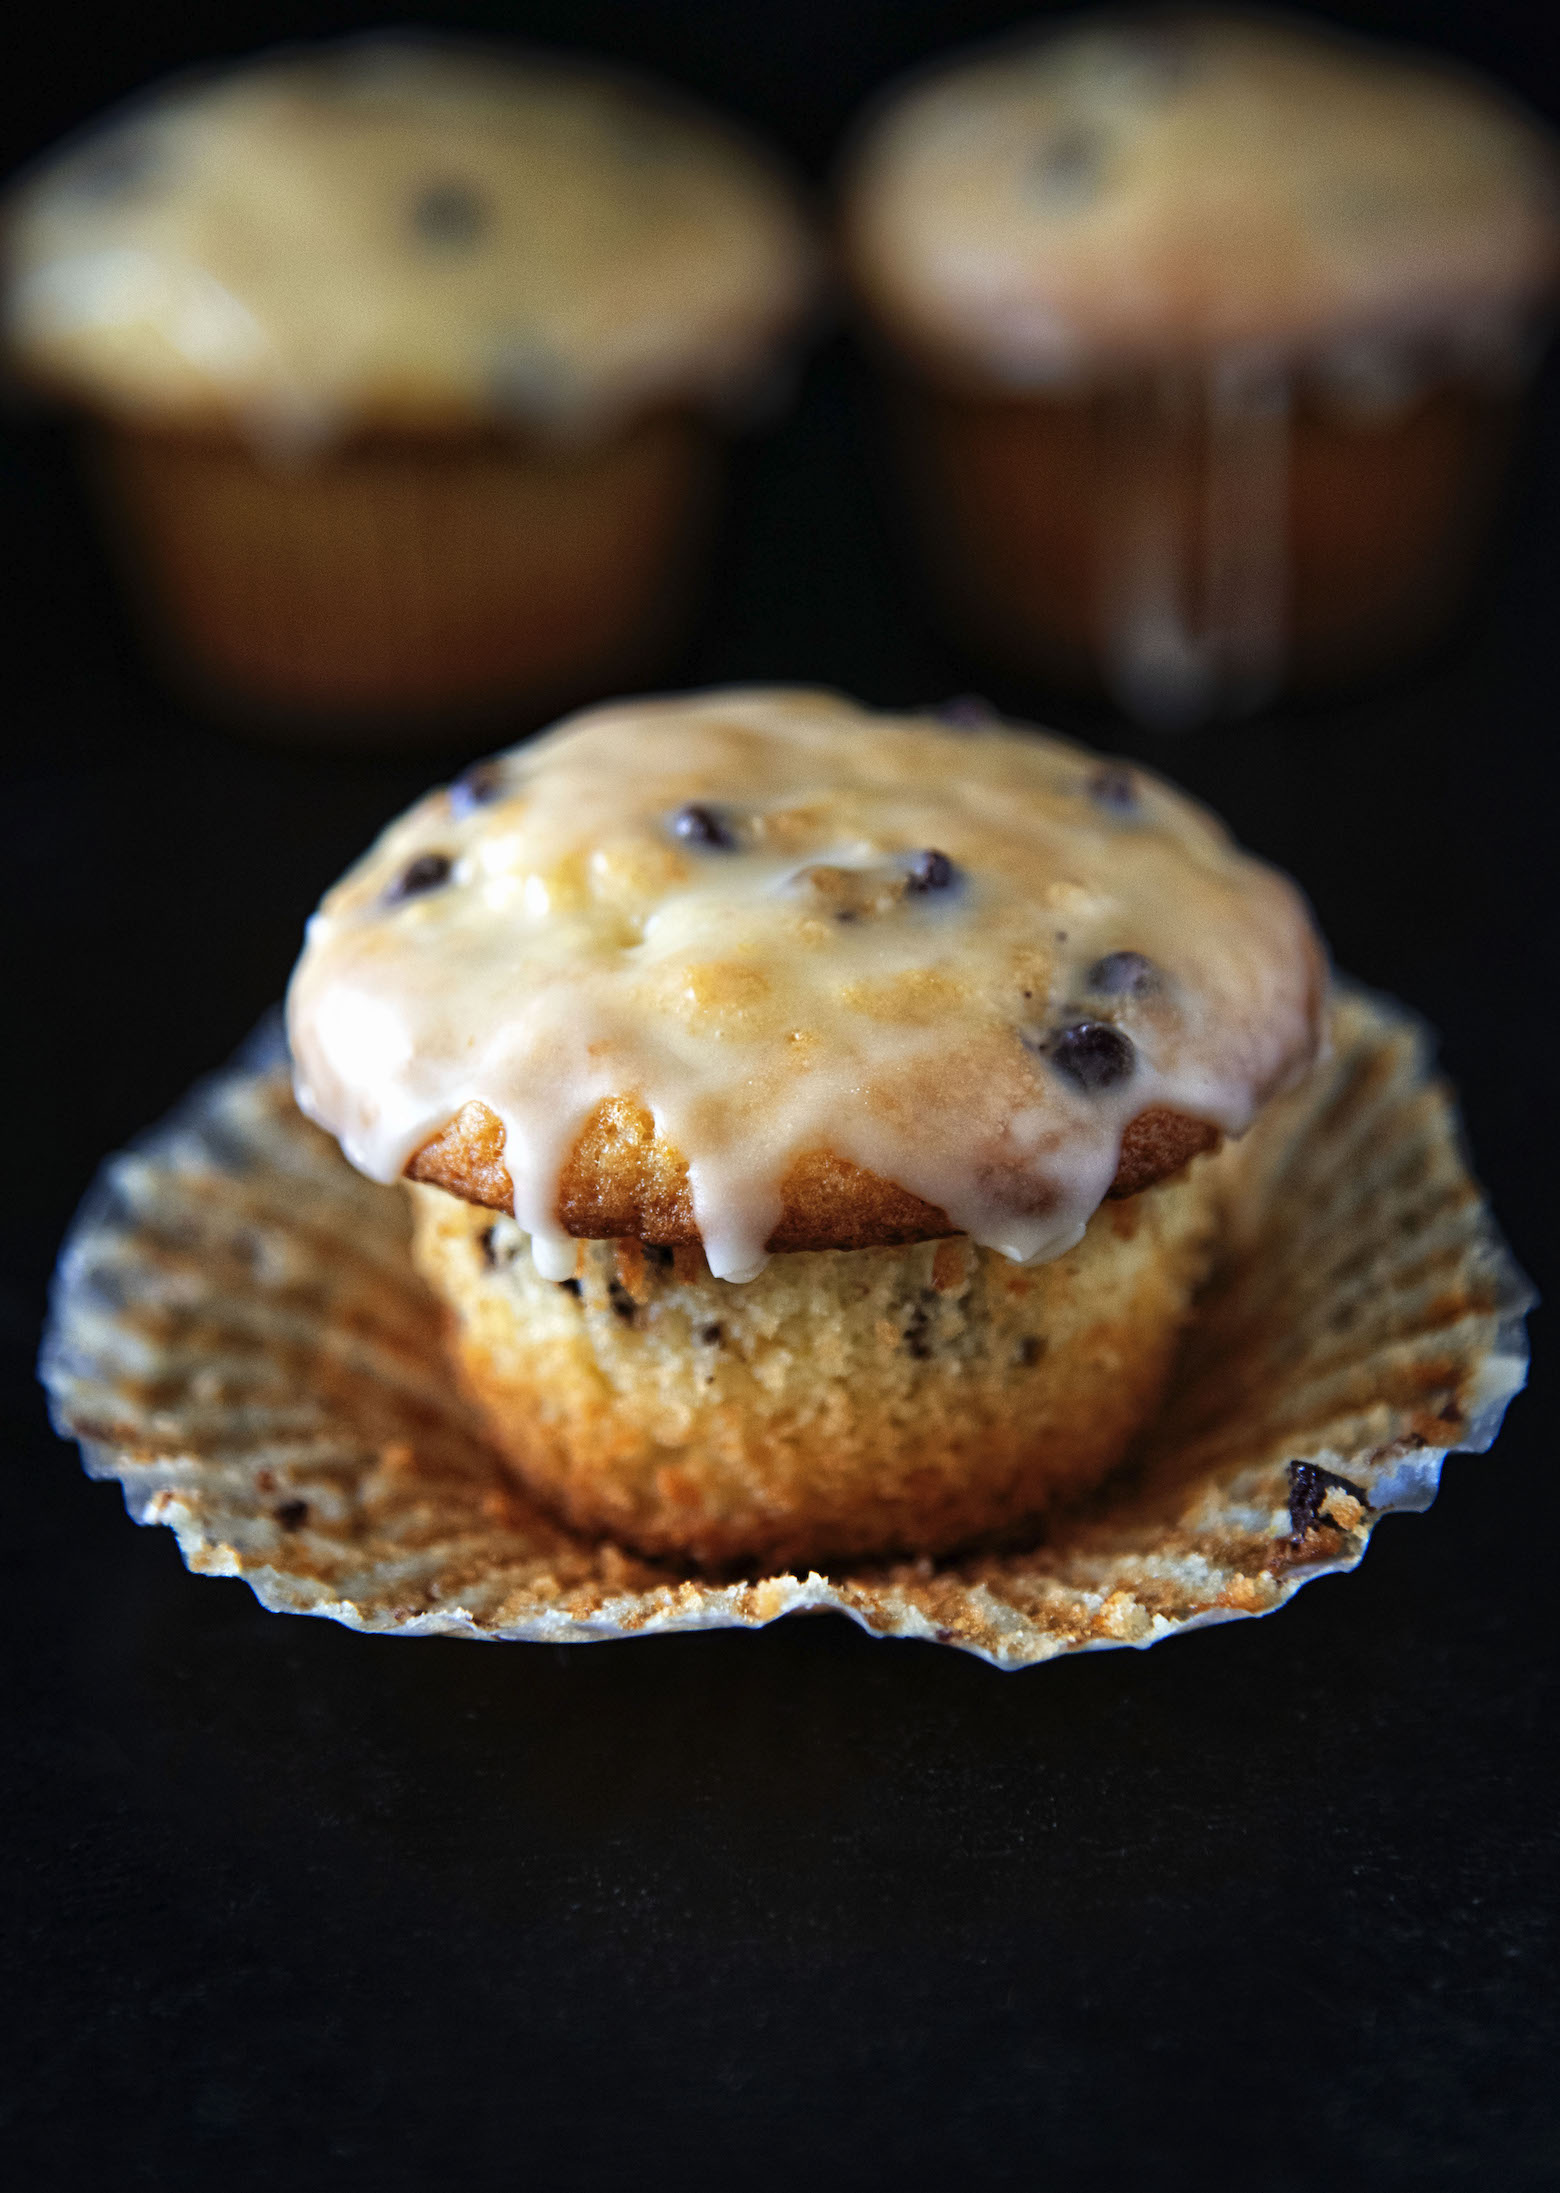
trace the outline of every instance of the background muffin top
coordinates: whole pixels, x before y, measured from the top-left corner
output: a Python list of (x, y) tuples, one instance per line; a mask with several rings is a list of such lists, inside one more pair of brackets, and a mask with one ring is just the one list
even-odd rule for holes
[(1560, 210), (1552, 145), (1540, 126), (1495, 92), (1433, 60), (1276, 19), (1193, 14), (1087, 23), (941, 67), (893, 100), (860, 143), (847, 180), (848, 245), (867, 301), (911, 345), (1021, 385), (1063, 379), (1100, 361), (1238, 346), (1302, 347), (1368, 330), (1440, 333), (1453, 324), (1497, 345), (1553, 281), (1560, 258)]
[[(372, 1176), (388, 1181), (455, 1122), (448, 1182), (475, 1201), (510, 1202), (538, 1252), (573, 1270), (572, 1232), (683, 1239), (684, 1210), (718, 1277), (751, 1277), (769, 1247), (839, 1247), (957, 1230), (1019, 1259), (1067, 1250), (1115, 1181), (1129, 1127), (1168, 1113), (1235, 1134), (1311, 1061), (1319, 1035), (1323, 966), (1303, 901), (1285, 879), (1234, 849), (1216, 821), (1161, 781), (1036, 733), (872, 713), (827, 692), (736, 689), (598, 708), (418, 803), (323, 902), (288, 996), (300, 1102)], [(606, 1218), (609, 1184), (653, 1138), (652, 1208)], [(916, 1211), (888, 1210), (861, 1174), (919, 1200)]]
[(661, 400), (722, 404), (742, 396), (809, 299), (813, 261), (807, 230), (786, 182), (735, 132), (655, 90), (588, 65), (499, 48), (390, 36), (276, 53), (227, 72), (182, 80), (138, 99), (51, 157), (13, 195), (9, 224), (9, 342), (25, 375), (86, 404), (153, 425), (239, 427), (261, 439), (306, 440), (361, 426), (436, 431), (505, 423), (588, 434)]

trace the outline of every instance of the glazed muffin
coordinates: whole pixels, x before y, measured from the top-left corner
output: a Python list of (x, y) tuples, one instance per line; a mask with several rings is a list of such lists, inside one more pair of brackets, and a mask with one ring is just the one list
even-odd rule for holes
[(673, 636), (706, 528), (719, 435), (769, 390), (813, 289), (813, 250), (792, 190), (745, 141), (710, 118), (596, 67), (476, 46), (384, 36), (272, 56), (147, 95), (51, 157), (12, 194), (8, 227), (10, 355), (20, 375), (91, 419), (129, 574), (182, 668), (206, 688), (277, 712), (376, 719), (553, 703), (616, 683)]
[(575, 1525), (657, 1555), (794, 1564), (887, 1551), (928, 1553), (1025, 1530), (1108, 1473), (1161, 1396), (1182, 1325), (1221, 1239), (1232, 1153), (1219, 1148), (1307, 1069), (1319, 1042), (1324, 966), (1305, 908), (1286, 881), (1234, 849), (1213, 820), (1161, 782), (1035, 732), (873, 714), (827, 693), (743, 689), (592, 710), (431, 796), (396, 823), (315, 915), (288, 999), (298, 1101), (374, 1179), (412, 1181), (418, 1262), (446, 1308), (455, 1361), (501, 1452), (527, 1486)]
[(892, 99), (863, 133), (845, 179), (845, 245), (858, 298), (900, 385), (906, 464), (943, 594), (979, 643), (1073, 685), (1102, 686), (1142, 719), (1169, 724), (1255, 705), (1281, 685), (1353, 678), (1423, 646), (1463, 594), (1560, 265), (1560, 212), (1552, 141), (1497, 92), (1426, 58), (1279, 19), (1195, 14), (1088, 20), (940, 68)]

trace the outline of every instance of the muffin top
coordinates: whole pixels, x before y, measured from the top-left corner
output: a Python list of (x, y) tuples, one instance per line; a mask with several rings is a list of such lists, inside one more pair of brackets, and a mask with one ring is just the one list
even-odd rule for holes
[(9, 339), (26, 376), (88, 405), (157, 426), (237, 428), (287, 448), (362, 427), (438, 431), (504, 424), (587, 435), (660, 401), (733, 402), (762, 374), (813, 288), (812, 248), (792, 192), (761, 155), (714, 120), (600, 68), (477, 46), (384, 36), (274, 54), (230, 71), (182, 80), (135, 101), (49, 158), (13, 193), (9, 222)]
[(1042, 386), (1118, 362), (1233, 351), (1280, 360), (1382, 334), (1466, 345), (1477, 360), (1509, 354), (1560, 264), (1560, 213), (1551, 140), (1498, 93), (1431, 59), (1274, 19), (1192, 14), (1088, 22), (941, 67), (893, 99), (859, 143), (846, 188), (847, 242), (859, 288), (892, 334), (936, 363), (1016, 386)]
[(287, 1007), (299, 1102), (363, 1171), (387, 1183), (407, 1171), (516, 1214), (544, 1271), (567, 1277), (578, 1234), (700, 1242), (717, 1276), (752, 1277), (771, 1247), (852, 1247), (958, 1232), (1022, 1261), (1062, 1253), (1111, 1189), (1144, 1186), (1223, 1134), (1242, 1133), (1266, 1098), (1303, 1075), (1319, 1044), (1324, 965), (1304, 904), (1288, 881), (1235, 849), (1214, 819), (1156, 778), (1030, 730), (871, 713), (827, 692), (738, 689), (595, 708), (428, 797), (390, 828), (313, 917)]

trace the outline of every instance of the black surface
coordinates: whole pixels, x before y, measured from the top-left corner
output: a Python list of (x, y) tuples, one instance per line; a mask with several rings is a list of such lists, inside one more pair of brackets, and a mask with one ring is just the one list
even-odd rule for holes
[[(377, 1641), (259, 1611), (243, 1585), (186, 1577), (168, 1534), (136, 1530), (48, 1432), (30, 1373), (44, 1283), (61, 1229), (95, 1165), (228, 1053), (281, 988), (317, 892), (441, 765), (281, 754), (180, 714), (138, 666), (54, 430), (18, 422), (3, 441), (7, 705), (2, 853), (7, 978), (3, 1324), (6, 1352), (4, 1887), (9, 1937), (0, 2150), (36, 2186), (752, 2183), (1544, 2188), (1560, 2180), (1555, 1917), (1556, 1394), (1539, 1314), (1537, 1373), (1492, 1458), (1456, 1461), (1429, 1517), (1388, 1521), (1356, 1576), (1317, 1585), (1277, 1618), (1008, 1677), (934, 1647), (873, 1643), (835, 1619), (764, 1632), (565, 1649)], [(1464, 632), (1434, 663), (1374, 695), (1158, 744), (1096, 718), (1098, 736), (1167, 767), (1310, 889), (1343, 966), (1417, 1006), (1442, 1029), (1480, 1168), (1525, 1267), (1555, 1286), (1554, 628), (1560, 589), (1560, 385), (1550, 376), (1491, 583)], [(831, 680), (887, 704), (969, 689), (1086, 731), (1092, 722), (947, 651), (922, 616), (873, 488), (853, 371), (839, 348), (818, 360), (796, 415), (744, 458), (717, 592), (684, 676)], [(896, 63), (1009, 10), (847, 5), (767, 12), (710, 5), (443, 11), (452, 20), (523, 24), (653, 60), (752, 112), (817, 160), (855, 99)], [(40, 19), (35, 63), (11, 89), (18, 152), (160, 66), (355, 16), (257, 5)], [(1481, 56), (1554, 106), (1537, 10), (1359, 9)]]

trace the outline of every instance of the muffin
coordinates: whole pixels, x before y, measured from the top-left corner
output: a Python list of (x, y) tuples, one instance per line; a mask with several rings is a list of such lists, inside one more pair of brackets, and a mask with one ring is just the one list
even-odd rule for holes
[(890, 100), (861, 135), (845, 178), (844, 243), (856, 294), (898, 386), (905, 457), (936, 576), (965, 632), (1014, 662), (1078, 687), (1101, 687), (1143, 720), (1168, 725), (1258, 705), (1281, 685), (1331, 683), (1372, 672), (1424, 646), (1443, 625), (1465, 589), (1560, 262), (1560, 207), (1551, 139), (1497, 92), (1427, 58), (1273, 18), (1192, 14), (1087, 20), (941, 67)]
[(276, 54), (146, 95), (46, 160), (12, 195), (8, 226), (9, 347), (16, 372), (88, 419), (131, 579), (177, 663), (205, 689), (277, 715), (392, 719), (551, 704), (614, 684), (669, 643), (705, 534), (720, 433), (770, 390), (813, 287), (813, 249), (791, 187), (734, 131), (651, 90), (584, 64), (475, 46), (384, 36)]
[(1179, 1334), (1225, 1228), (1235, 1135), (1307, 1070), (1319, 1043), (1325, 968), (1305, 907), (1289, 883), (1233, 848), (1216, 822), (1160, 781), (1039, 733), (871, 713), (825, 692), (742, 689), (598, 708), (475, 770), (395, 823), (313, 918), (287, 1007), (298, 1102), (373, 1179), (412, 1182), (417, 1262), (445, 1306), (458, 1372), (513, 1472), (570, 1523), (657, 1556), (793, 1564), (888, 1551), (930, 1553), (1026, 1531), (1110, 1471), (1161, 1397)]

